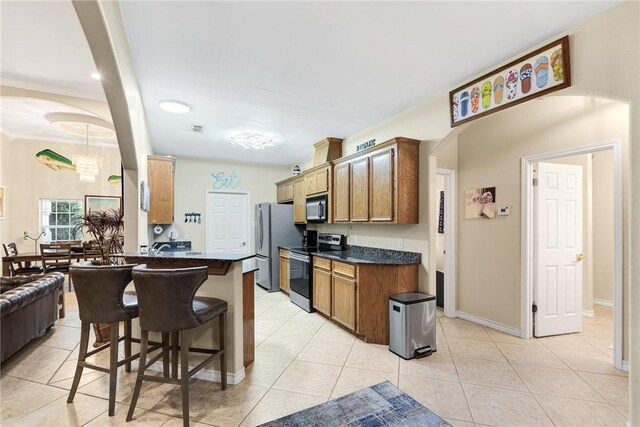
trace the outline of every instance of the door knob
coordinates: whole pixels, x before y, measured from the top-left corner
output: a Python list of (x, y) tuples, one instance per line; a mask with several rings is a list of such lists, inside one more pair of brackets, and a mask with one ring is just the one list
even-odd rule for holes
[(585, 258), (584, 254), (578, 253), (580, 254), (576, 254), (576, 261), (581, 261)]
[(244, 242), (242, 242), (242, 246), (246, 246), (246, 241)]

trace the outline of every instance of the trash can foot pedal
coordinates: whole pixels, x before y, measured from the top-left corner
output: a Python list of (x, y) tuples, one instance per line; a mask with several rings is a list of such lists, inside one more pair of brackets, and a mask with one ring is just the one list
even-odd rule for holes
[(433, 350), (432, 350), (431, 346), (427, 346), (419, 349), (416, 349), (414, 353), (414, 357), (417, 358), (421, 358), (426, 357), (430, 355), (435, 351)]

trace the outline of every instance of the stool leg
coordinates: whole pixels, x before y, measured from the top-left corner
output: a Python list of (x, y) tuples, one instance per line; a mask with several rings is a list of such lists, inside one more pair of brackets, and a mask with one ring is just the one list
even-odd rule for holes
[(162, 332), (162, 342), (163, 364), (163, 375), (165, 378), (169, 378), (170, 370), (170, 344), (169, 340), (170, 334), (167, 332)]
[(183, 413), (183, 427), (189, 427), (189, 366), (188, 362), (189, 340), (190, 334), (188, 330), (180, 331), (181, 339), (180, 347), (181, 379), (182, 405)]
[(73, 402), (78, 386), (82, 376), (83, 368), (79, 363), (86, 361), (86, 355), (89, 341), (90, 329), (90, 324), (86, 322), (81, 322), (81, 339), (79, 347), (79, 353), (78, 362), (74, 378), (70, 392), (67, 400), (67, 404)]
[[(131, 357), (132, 346), (131, 337), (132, 333), (132, 329), (131, 320), (125, 320), (125, 331), (124, 329), (125, 338), (124, 344), (125, 344), (124, 351), (125, 349), (125, 358)], [(131, 362), (127, 362), (125, 365), (125, 372), (131, 372)]]
[(136, 382), (130, 408), (127, 415), (126, 421), (130, 421), (132, 420), (135, 409), (139, 396), (142, 383), (142, 376), (144, 375), (147, 358), (148, 340), (149, 332), (145, 330), (141, 330), (140, 356), (139, 361), (138, 375), (136, 379)]
[(227, 373), (226, 364), (225, 343), (225, 324), (226, 312), (219, 317), (219, 347), (222, 352), (220, 358), (221, 382), (221, 389), (226, 391), (227, 385)]
[(118, 343), (119, 335), (119, 322), (114, 322), (110, 324), (110, 346), (109, 387), (109, 410), (108, 415), (112, 417), (115, 413), (115, 398), (116, 394), (118, 353), (119, 341)]
[(172, 367), (172, 378), (178, 379), (178, 359), (179, 343), (178, 332), (171, 332), (171, 347), (172, 359), (171, 363)]

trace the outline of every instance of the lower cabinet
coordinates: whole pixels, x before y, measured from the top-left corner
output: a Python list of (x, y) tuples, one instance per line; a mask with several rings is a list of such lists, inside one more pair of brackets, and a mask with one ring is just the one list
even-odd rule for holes
[(350, 278), (344, 277), (334, 273), (332, 276), (332, 313), (331, 317), (338, 322), (355, 332), (356, 329), (357, 291), (356, 280)]
[(280, 289), (288, 294), (290, 291), (290, 283), (289, 270), (290, 264), (289, 255), (289, 251), (280, 249), (279, 274), (280, 285)]
[(331, 272), (323, 270), (318, 268), (314, 268), (313, 273), (313, 304), (315, 309), (327, 316), (331, 316)]

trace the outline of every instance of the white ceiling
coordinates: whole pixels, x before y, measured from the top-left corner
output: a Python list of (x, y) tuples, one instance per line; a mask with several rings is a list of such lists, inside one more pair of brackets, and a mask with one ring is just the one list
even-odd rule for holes
[[(0, 116), (2, 120), (0, 130), (11, 139), (28, 139), (81, 144), (86, 144), (86, 137), (71, 134), (58, 129), (52, 126), (47, 118), (48, 113), (71, 113), (100, 118), (93, 113), (65, 104), (49, 100), (21, 97), (2, 97), (0, 101)], [(116, 146), (116, 138), (90, 138), (90, 145), (98, 144)]]
[(89, 47), (74, 9), (70, 0), (46, 1), (11, 1), (3, 0), (0, 2), (1, 44), (2, 58), (0, 72), (3, 84), (61, 94), (100, 100), (106, 100), (101, 83), (89, 77), (96, 69)]
[[(289, 165), (312, 153), (312, 144), (327, 136), (346, 137), (410, 106), (446, 90), (611, 6), (613, 2), (310, 2), (233, 2), (121, 1), (121, 9), (138, 76), (154, 149), (159, 153)], [(260, 151), (242, 149), (229, 144), (229, 136), (244, 132), (257, 132), (272, 137), (277, 145)], [(158, 102), (164, 99), (176, 99), (192, 105), (191, 113), (175, 115), (159, 110)], [(205, 125), (204, 135), (190, 132), (191, 124)]]

